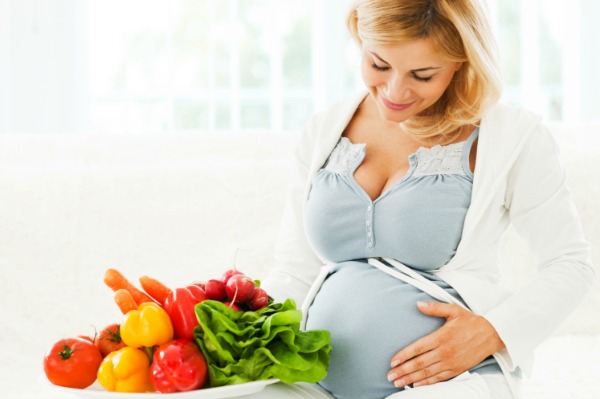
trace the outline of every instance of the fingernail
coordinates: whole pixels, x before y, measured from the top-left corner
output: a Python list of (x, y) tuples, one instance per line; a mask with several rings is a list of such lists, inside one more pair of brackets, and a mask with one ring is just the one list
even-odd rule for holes
[(394, 382), (395, 387), (396, 387), (400, 388), (406, 386), (405, 380), (403, 379), (401, 379)]
[(391, 365), (392, 369), (393, 368), (399, 365), (400, 363), (400, 361), (398, 360), (392, 360)]
[(425, 385), (424, 383), (420, 382), (416, 382), (412, 384), (414, 386), (412, 387), (416, 387), (420, 386)]
[(419, 301), (418, 300), (417, 305), (422, 308), (427, 308), (428, 304), (426, 302)]
[(397, 374), (393, 373), (389, 373), (391, 374), (388, 374), (388, 381), (390, 381), (390, 382), (396, 379), (397, 378)]

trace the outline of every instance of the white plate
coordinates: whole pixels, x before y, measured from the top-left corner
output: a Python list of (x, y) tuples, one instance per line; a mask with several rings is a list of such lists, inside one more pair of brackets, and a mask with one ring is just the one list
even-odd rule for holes
[[(169, 393), (167, 398), (180, 399), (218, 399), (233, 398), (245, 395), (248, 395), (262, 391), (268, 385), (278, 382), (278, 379), (269, 379), (240, 384), (211, 388), (207, 388), (185, 392)], [(104, 389), (97, 381), (89, 387), (85, 389), (68, 388), (55, 385), (49, 382), (45, 375), (41, 375), (40, 381), (53, 389), (77, 396), (84, 399), (90, 398), (95, 399), (124, 399), (128, 398), (135, 399), (156, 399), (161, 395), (166, 395), (157, 392), (151, 393), (130, 393), (110, 392)]]

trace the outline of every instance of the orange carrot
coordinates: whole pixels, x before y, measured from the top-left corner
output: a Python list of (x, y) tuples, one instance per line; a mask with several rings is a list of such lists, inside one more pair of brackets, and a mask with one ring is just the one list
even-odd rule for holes
[(147, 276), (143, 276), (139, 278), (141, 286), (145, 292), (162, 305), (164, 305), (165, 300), (168, 295), (172, 290), (159, 281), (153, 278)]
[(114, 298), (115, 303), (117, 304), (123, 314), (125, 314), (132, 310), (136, 310), (138, 307), (133, 297), (129, 291), (125, 289), (119, 289), (115, 291)]
[(105, 273), (104, 278), (105, 284), (111, 288), (115, 292), (120, 289), (124, 289), (128, 291), (131, 295), (135, 301), (137, 305), (146, 302), (153, 302), (155, 301), (145, 293), (140, 290), (128, 281), (118, 270), (108, 268)]

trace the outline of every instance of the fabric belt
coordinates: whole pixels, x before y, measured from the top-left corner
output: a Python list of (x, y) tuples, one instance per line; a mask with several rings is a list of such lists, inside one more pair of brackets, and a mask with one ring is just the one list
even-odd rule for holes
[[(428, 294), (434, 298), (442, 302), (458, 305), (468, 310), (468, 308), (461, 302), (442, 288), (407, 266), (391, 258), (369, 258), (368, 263), (387, 274), (405, 282), (415, 287)], [(381, 259), (389, 265), (384, 264), (380, 259)]]

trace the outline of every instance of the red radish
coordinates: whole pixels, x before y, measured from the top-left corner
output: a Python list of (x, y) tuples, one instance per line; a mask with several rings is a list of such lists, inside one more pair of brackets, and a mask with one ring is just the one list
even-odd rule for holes
[(256, 288), (252, 297), (249, 303), (249, 306), (251, 310), (257, 310), (262, 308), (268, 305), (268, 296), (265, 290), (261, 288)]
[(226, 295), (225, 284), (222, 280), (211, 279), (206, 282), (205, 287), (205, 292), (209, 299), (220, 301), (224, 301), (226, 299)]
[(251, 300), (255, 290), (256, 286), (253, 280), (246, 276), (242, 274), (237, 274), (230, 277), (226, 284), (226, 292), (229, 299), (233, 302), (242, 303), (246, 303)]
[(231, 277), (235, 275), (239, 275), (239, 274), (243, 275), (243, 273), (235, 269), (230, 269), (226, 271), (225, 272), (221, 277), (221, 280), (226, 284)]
[(225, 305), (229, 307), (233, 310), (237, 312), (243, 310), (235, 303), (231, 302), (227, 301), (229, 302), (224, 302)]

